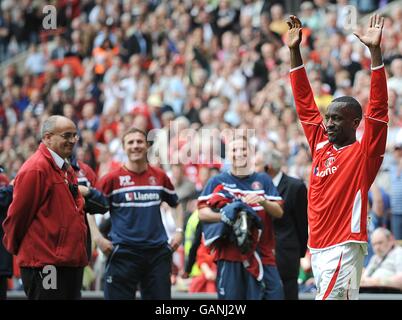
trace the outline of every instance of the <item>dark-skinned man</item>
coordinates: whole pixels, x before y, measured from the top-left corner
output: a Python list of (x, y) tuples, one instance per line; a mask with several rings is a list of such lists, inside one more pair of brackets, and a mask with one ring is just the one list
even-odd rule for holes
[[(369, 101), (363, 118), (361, 105), (355, 98), (347, 96), (337, 98), (330, 103), (324, 120), (317, 108), (300, 53), (300, 45), (302, 38), (302, 24), (296, 16), (290, 16), (287, 43), (290, 50), (291, 69), (290, 78), (297, 111), (310, 147), (313, 159), (308, 196), (309, 247), (312, 255), (312, 265), (317, 291), (316, 299), (331, 299), (335, 300), (358, 299), (359, 288), (364, 256), (367, 252), (367, 213), (368, 191), (381, 165), (386, 146), (388, 116), (386, 79), (380, 45), (384, 19), (374, 14), (369, 20), (368, 26), (362, 34), (354, 33), (370, 51), (372, 76)], [(356, 130), (364, 118), (364, 133), (360, 142), (356, 138)]]

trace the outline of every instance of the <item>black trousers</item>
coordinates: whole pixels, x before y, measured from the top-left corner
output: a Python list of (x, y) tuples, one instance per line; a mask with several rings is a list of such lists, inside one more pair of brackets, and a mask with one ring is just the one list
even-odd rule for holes
[(81, 291), (83, 276), (83, 267), (55, 267), (55, 273), (53, 280), (52, 277), (51, 272), (42, 268), (37, 268), (21, 267), (21, 277), (25, 293), (30, 300), (77, 300), (81, 298)]
[(300, 265), (300, 261), (299, 250), (297, 247), (282, 247), (276, 246), (276, 261), (278, 270), (283, 284), (284, 296), (285, 300), (298, 300), (298, 277)]
[(171, 299), (171, 284), (170, 279), (171, 269), (172, 251), (166, 246), (158, 248), (148, 249), (136, 249), (118, 244), (110, 255), (105, 268), (105, 286), (104, 291), (105, 299), (110, 300), (130, 300), (135, 299), (138, 286), (140, 287), (141, 297), (144, 300), (164, 300)]
[(5, 300), (7, 297), (7, 277), (5, 276), (0, 276), (0, 300)]

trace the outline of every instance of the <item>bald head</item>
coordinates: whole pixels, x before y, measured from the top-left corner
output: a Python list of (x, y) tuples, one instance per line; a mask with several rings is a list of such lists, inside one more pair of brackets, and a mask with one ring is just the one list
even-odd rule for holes
[(376, 255), (380, 257), (384, 257), (391, 249), (394, 244), (394, 240), (392, 234), (388, 229), (380, 227), (374, 230), (371, 236), (371, 243), (374, 251)]
[(385, 228), (381, 227), (378, 228), (373, 231), (371, 238), (372, 237), (373, 239), (378, 238), (384, 238), (388, 240), (391, 239), (392, 235), (391, 231)]
[(70, 157), (72, 155), (74, 146), (78, 140), (77, 128), (73, 121), (65, 117), (61, 116), (52, 116), (47, 119), (44, 122), (41, 129), (42, 141), (48, 148), (56, 153), (61, 157), (65, 159)]
[(57, 127), (67, 125), (69, 124), (75, 126), (75, 125), (69, 118), (62, 116), (57, 115), (53, 115), (48, 118), (43, 122), (41, 130), (41, 138), (43, 139), (46, 133), (53, 133), (56, 129)]
[(277, 150), (271, 150), (264, 153), (264, 159), (265, 165), (267, 165), (273, 169), (271, 170), (274, 170), (276, 174), (281, 170), (283, 163), (283, 157), (281, 153)]

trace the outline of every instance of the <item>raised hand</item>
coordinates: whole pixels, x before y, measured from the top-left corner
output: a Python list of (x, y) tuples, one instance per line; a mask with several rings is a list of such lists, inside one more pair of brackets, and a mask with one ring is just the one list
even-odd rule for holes
[(368, 47), (370, 48), (379, 47), (381, 42), (382, 28), (383, 30), (384, 22), (384, 18), (379, 16), (378, 14), (375, 14), (371, 16), (369, 20), (368, 27), (364, 34), (359, 33), (355, 32), (354, 33), (360, 40), (363, 43)]
[(295, 16), (293, 15), (292, 14), (286, 22), (287, 23), (289, 27), (288, 34), (286, 41), (287, 46), (291, 49), (299, 47), (300, 44), (302, 39), (302, 26), (301, 21)]

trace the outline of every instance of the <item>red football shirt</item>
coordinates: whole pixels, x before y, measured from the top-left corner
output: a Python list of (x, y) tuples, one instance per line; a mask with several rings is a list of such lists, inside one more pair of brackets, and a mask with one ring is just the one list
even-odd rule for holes
[(322, 249), (349, 242), (367, 242), (367, 211), (368, 191), (375, 178), (383, 159), (386, 144), (388, 115), (387, 92), (386, 78), (383, 66), (374, 68), (372, 72), (369, 104), (364, 117), (364, 123), (365, 131), (361, 140), (347, 146), (337, 149), (328, 139), (324, 122), (315, 103), (310, 85), (304, 67), (302, 66), (291, 70), (290, 78), (297, 111), (311, 149), (313, 159), (308, 196), (309, 245), (310, 249)]

